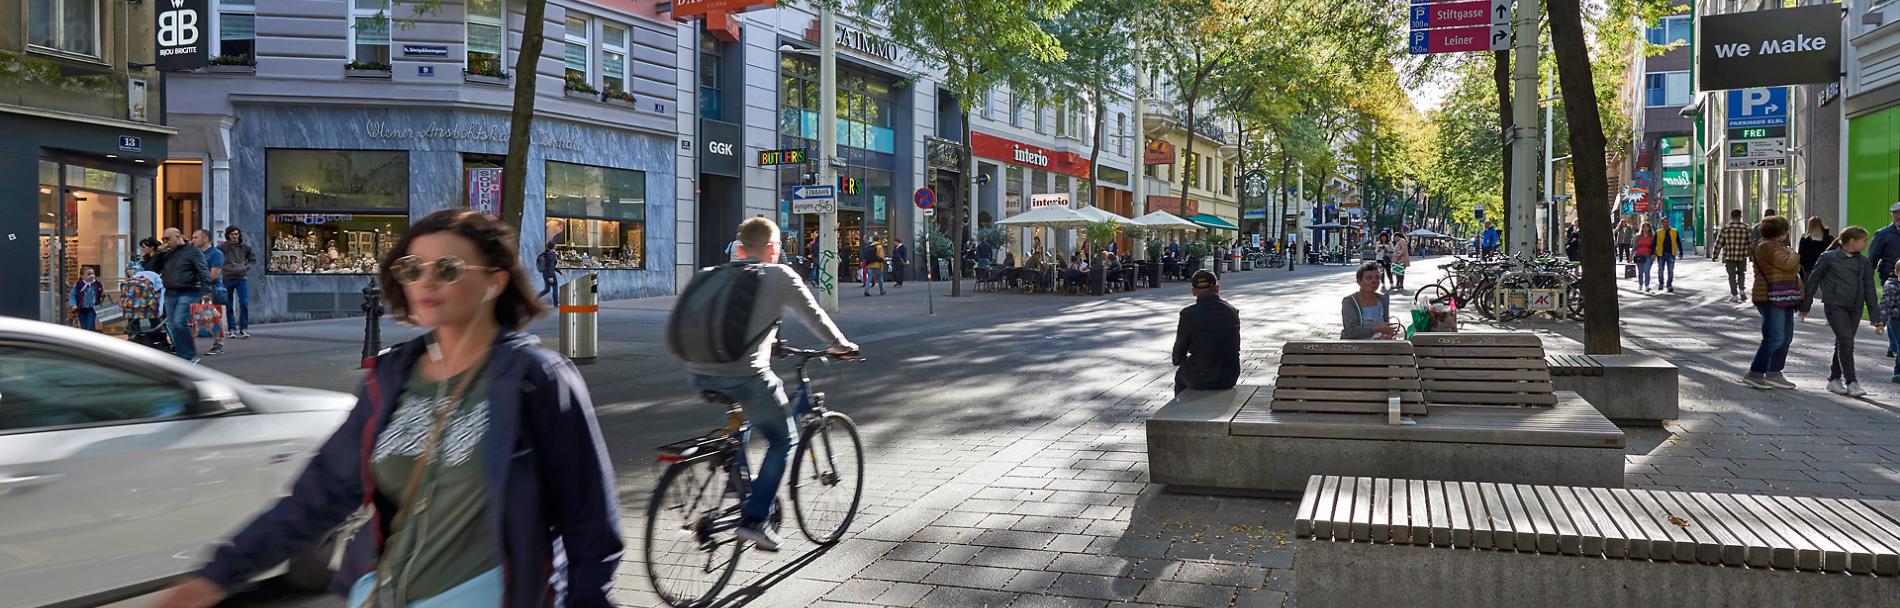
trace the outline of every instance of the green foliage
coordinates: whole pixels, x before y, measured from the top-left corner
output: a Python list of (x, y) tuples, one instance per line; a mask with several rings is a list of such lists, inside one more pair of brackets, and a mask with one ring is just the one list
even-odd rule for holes
[(1146, 246), (1146, 259), (1151, 260), (1160, 260), (1163, 252), (1163, 244), (1158, 240), (1148, 240)]
[(995, 248), (1000, 248), (1009, 244), (1012, 240), (1006, 230), (997, 227), (981, 228), (977, 233), (977, 238), (979, 242), (987, 244)]
[(1205, 239), (1205, 241), (1210, 247), (1225, 247), (1231, 245), (1235, 239), (1232, 233), (1224, 231), (1211, 231)]
[(957, 252), (950, 238), (940, 230), (934, 222), (926, 223), (924, 238), (928, 243), (929, 257), (936, 260), (944, 260), (953, 259)]
[(1111, 221), (1091, 224), (1083, 231), (1085, 240), (1096, 250), (1106, 247), (1109, 243), (1113, 242), (1120, 230), (1119, 222)]
[(1198, 258), (1208, 256), (1211, 252), (1211, 248), (1207, 242), (1201, 241), (1190, 241), (1182, 248), (1188, 257)]

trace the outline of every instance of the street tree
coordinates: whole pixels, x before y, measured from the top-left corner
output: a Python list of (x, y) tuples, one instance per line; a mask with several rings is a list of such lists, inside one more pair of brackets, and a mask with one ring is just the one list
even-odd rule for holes
[[(1064, 104), (1088, 103), (1091, 107), (1092, 136), (1089, 157), (1091, 169), (1090, 186), (1098, 182), (1100, 167), (1099, 157), (1104, 145), (1107, 109), (1111, 92), (1132, 90), (1134, 82), (1131, 67), (1134, 63), (1136, 46), (1133, 42), (1133, 26), (1143, 10), (1144, 0), (1079, 0), (1059, 17), (1044, 23), (1042, 27), (1054, 37), (1064, 52), (1062, 60), (1037, 65), (1042, 71), (1040, 77)], [(1140, 117), (1135, 117), (1138, 137)]]

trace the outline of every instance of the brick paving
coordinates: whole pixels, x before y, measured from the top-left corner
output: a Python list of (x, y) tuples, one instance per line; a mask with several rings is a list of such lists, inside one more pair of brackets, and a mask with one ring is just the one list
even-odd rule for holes
[[(1165, 354), (1175, 312), (1186, 300), (1178, 285), (1113, 298), (1021, 300), (1048, 307), (1045, 314), (1004, 315), (931, 331), (889, 330), (887, 351), (901, 341), (906, 352), (886, 369), (899, 379), (884, 387), (821, 385), (860, 422), (868, 468), (862, 513), (845, 540), (827, 549), (809, 544), (788, 524), (782, 553), (746, 552), (718, 606), (1292, 606), (1297, 560), (1290, 536), (1293, 503), (1283, 499), (1169, 493), (1148, 482), (1143, 421), (1173, 396)], [(1803, 390), (1762, 392), (1735, 383), (1756, 343), (1758, 317), (1750, 307), (1719, 301), (1726, 290), (1720, 265), (1697, 259), (1683, 262), (1675, 295), (1646, 296), (1623, 290), (1626, 347), (1661, 355), (1682, 366), (1682, 418), (1658, 428), (1626, 427), (1628, 486), (1900, 500), (1900, 386), (1885, 381), (1884, 339), (1864, 330), (1859, 350), (1869, 397), (1853, 400), (1823, 392), (1831, 337), (1817, 319), (1799, 328), (1788, 374)], [(1350, 289), (1350, 268), (1302, 269), (1298, 272), (1236, 274), (1227, 294), (1244, 315), (1244, 380), (1270, 380), (1278, 344), (1290, 339), (1329, 338), (1338, 322), (1336, 300)], [(684, 435), (678, 426), (632, 431), (674, 415), (654, 404), (677, 397), (653, 396), (602, 408), (620, 477), (628, 551), (616, 583), (615, 602), (629, 606), (655, 606), (640, 557), (645, 500), (659, 471), (641, 450)], [(1513, 328), (1581, 338), (1579, 325), (1525, 322)], [(1414, 266), (1414, 282), (1437, 273), (1427, 261)], [(951, 353), (969, 367), (940, 366)]]

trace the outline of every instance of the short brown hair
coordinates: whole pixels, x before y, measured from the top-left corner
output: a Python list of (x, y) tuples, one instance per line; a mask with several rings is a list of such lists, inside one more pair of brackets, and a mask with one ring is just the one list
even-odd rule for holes
[(407, 322), (410, 318), (406, 293), (392, 275), (391, 268), (395, 260), (407, 256), (414, 239), (428, 234), (451, 233), (471, 241), (482, 257), (478, 260), (466, 260), (470, 264), (488, 266), (509, 274), (509, 283), (495, 299), (494, 318), (502, 330), (520, 330), (546, 311), (528, 282), (528, 278), (521, 265), (514, 231), (508, 225), (481, 213), (465, 209), (446, 209), (432, 213), (411, 225), (381, 261), (378, 279), (388, 311), (394, 318)]
[(1743, 215), (1743, 211), (1738, 208), (1729, 210), (1729, 216), (1731, 220), (1740, 220)]
[(762, 248), (774, 240), (774, 235), (780, 231), (779, 227), (771, 220), (762, 216), (745, 219), (739, 226), (738, 233), (738, 239), (742, 245), (751, 248)]
[(1377, 262), (1365, 262), (1359, 267), (1355, 273), (1355, 280), (1361, 279), (1368, 271), (1376, 274), (1383, 274), (1383, 266)]
[(1759, 224), (1759, 229), (1762, 240), (1778, 240), (1789, 232), (1790, 228), (1789, 222), (1785, 219), (1778, 216), (1767, 216), (1762, 219)]

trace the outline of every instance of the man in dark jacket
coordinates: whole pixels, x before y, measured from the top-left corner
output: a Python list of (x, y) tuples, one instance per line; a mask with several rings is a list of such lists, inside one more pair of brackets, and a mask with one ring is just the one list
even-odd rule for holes
[(249, 303), (247, 279), (248, 272), (254, 267), (257, 258), (252, 247), (244, 242), (240, 229), (234, 226), (226, 228), (224, 235), (226, 240), (216, 247), (224, 256), (221, 274), (226, 298), (225, 315), (234, 337), (242, 339), (250, 337), (248, 332), (249, 318)]
[(892, 257), (892, 268), (895, 278), (895, 287), (904, 287), (905, 276), (909, 260), (909, 251), (902, 239), (893, 237), (895, 244)]
[(1900, 260), (1900, 201), (1890, 206), (1891, 224), (1876, 231), (1867, 250), (1866, 254), (1872, 264), (1879, 273), (1882, 283), (1887, 278), (1893, 276), (1895, 262)]
[(165, 307), (175, 355), (194, 362), (198, 359), (194, 332), (190, 325), (190, 305), (202, 302), (208, 303), (212, 280), (202, 251), (186, 243), (181, 230), (169, 227), (164, 233), (161, 276), (166, 296)]
[(1177, 394), (1187, 389), (1208, 390), (1228, 389), (1234, 387), (1239, 376), (1240, 326), (1237, 310), (1219, 297), (1218, 277), (1210, 271), (1200, 270), (1193, 275), (1191, 283), (1196, 302), (1181, 311), (1172, 356), (1173, 364), (1179, 367), (1175, 376), (1175, 390)]

